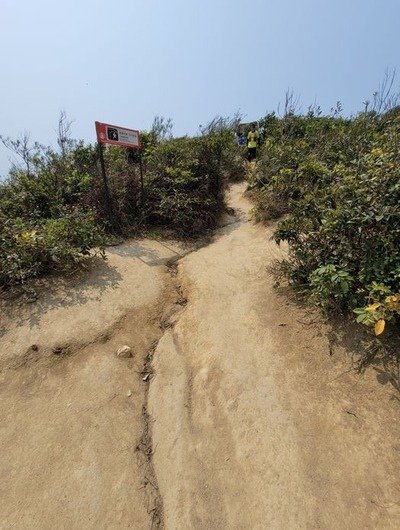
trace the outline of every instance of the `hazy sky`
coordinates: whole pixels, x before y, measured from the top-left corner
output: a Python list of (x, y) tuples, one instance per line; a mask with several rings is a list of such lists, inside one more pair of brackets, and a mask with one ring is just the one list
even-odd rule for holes
[[(54, 144), (58, 113), (63, 108), (73, 121), (73, 137), (95, 141), (94, 120), (147, 130), (156, 114), (173, 118), (175, 134), (193, 133), (216, 114), (229, 115), (240, 109), (250, 121), (277, 107), (287, 88), (292, 88), (306, 106), (316, 100), (326, 112), (340, 99), (347, 114), (357, 111), (381, 81), (386, 68), (400, 67), (399, 37), (400, 0), (106, 0), (0, 0), (1, 83), (0, 88), (0, 134), (14, 136), (29, 130), (32, 138), (47, 144)], [(10, 154), (0, 147), (0, 175), (8, 172)]]

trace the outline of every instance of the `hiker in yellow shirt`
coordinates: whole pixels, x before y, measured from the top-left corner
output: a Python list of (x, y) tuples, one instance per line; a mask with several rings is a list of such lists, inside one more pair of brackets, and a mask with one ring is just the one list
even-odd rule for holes
[(256, 158), (256, 152), (259, 141), (259, 134), (257, 130), (256, 132), (256, 126), (254, 123), (251, 125), (251, 129), (247, 136), (248, 157), (248, 161), (250, 162)]

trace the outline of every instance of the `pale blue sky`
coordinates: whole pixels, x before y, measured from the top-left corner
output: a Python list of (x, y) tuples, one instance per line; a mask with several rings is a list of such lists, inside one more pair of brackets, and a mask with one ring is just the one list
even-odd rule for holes
[[(73, 137), (95, 141), (94, 121), (98, 120), (135, 128), (149, 128), (155, 114), (173, 118), (175, 135), (196, 132), (199, 126), (217, 114), (230, 115), (240, 109), (250, 121), (277, 107), (287, 88), (292, 88), (306, 106), (316, 100), (326, 112), (340, 99), (346, 114), (356, 112), (381, 81), (386, 68), (400, 68), (399, 40), (400, 0), (119, 0), (64, 0), (0, 0), (1, 85), (0, 90), (0, 134), (15, 136), (25, 131), (42, 143), (53, 144), (59, 111), (64, 108), (73, 121)], [(0, 175), (7, 173), (9, 153), (0, 147)]]

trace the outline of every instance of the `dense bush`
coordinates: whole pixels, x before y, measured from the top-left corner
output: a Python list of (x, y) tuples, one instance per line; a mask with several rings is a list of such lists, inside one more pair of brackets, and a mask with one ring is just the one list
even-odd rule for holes
[(217, 218), (224, 204), (223, 190), (229, 175), (236, 179), (243, 162), (240, 158), (232, 159), (230, 155), (237, 149), (231, 130), (224, 129), (210, 132), (199, 137), (174, 139), (167, 140), (148, 149), (145, 158), (147, 168), (145, 184), (144, 211), (148, 223), (158, 224), (172, 228), (181, 235), (191, 236), (199, 233), (205, 229), (215, 226)]
[(3, 216), (0, 217), (0, 285), (24, 284), (28, 279), (52, 270), (67, 271), (72, 269), (91, 253), (91, 248), (102, 255), (105, 239), (103, 231), (94, 221), (93, 215), (77, 211), (67, 213), (58, 219), (28, 220), (20, 218), (7, 219)]
[(243, 170), (243, 161), (233, 135), (235, 120), (216, 119), (206, 126), (199, 137), (174, 139), (171, 134), (172, 122), (156, 116), (151, 130), (142, 134), (142, 154), (117, 147), (104, 148), (104, 154), (110, 197), (109, 203), (105, 203), (102, 178), (99, 171), (97, 147), (72, 140), (69, 136), (70, 124), (62, 112), (59, 123), (58, 151), (30, 142), (27, 135), (15, 140), (0, 136), (0, 140), (22, 159), (22, 165), (11, 170), (7, 181), (0, 185), (0, 286), (22, 283), (33, 277), (51, 270), (66, 270), (72, 268), (93, 250), (103, 252), (107, 232), (116, 232), (126, 237), (154, 224), (170, 228), (179, 236), (191, 237), (214, 225), (223, 206), (223, 190), (227, 178), (236, 178)]
[[(365, 112), (350, 120), (335, 117), (305, 116), (289, 116), (279, 120), (269, 116), (264, 125), (265, 142), (258, 167), (250, 183), (256, 202), (255, 214), (264, 220), (284, 215), (275, 232), (276, 241), (289, 241), (289, 258), (284, 266), (287, 274), (296, 284), (308, 287), (319, 304), (328, 308), (351, 309), (368, 304), (367, 317), (358, 319), (366, 323), (382, 320), (384, 306), (386, 318), (395, 314), (398, 308), (391, 298), (400, 290), (400, 109), (394, 109), (381, 115)], [(381, 285), (384, 292), (376, 299), (376, 285)], [(375, 302), (380, 303), (378, 312), (373, 309)], [(358, 310), (358, 314), (365, 314), (364, 310)]]

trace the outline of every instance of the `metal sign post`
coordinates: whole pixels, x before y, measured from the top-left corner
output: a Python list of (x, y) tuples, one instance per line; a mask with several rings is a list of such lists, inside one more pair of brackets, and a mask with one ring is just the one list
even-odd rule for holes
[(143, 151), (139, 150), (139, 158), (140, 172), (140, 176), (141, 194), (141, 202), (143, 202), (144, 183), (143, 174), (143, 167), (142, 156), (142, 152)]
[(114, 220), (110, 193), (106, 173), (103, 149), (103, 144), (110, 144), (139, 150), (140, 164), (141, 190), (141, 200), (143, 196), (143, 175), (140, 148), (140, 134), (138, 130), (134, 130), (114, 125), (102, 123), (96, 121), (95, 123), (98, 145), (99, 156), (103, 180), (104, 196), (105, 207), (107, 215), (111, 228), (114, 228)]
[(104, 199), (105, 211), (110, 225), (113, 229), (114, 221), (112, 213), (111, 200), (109, 191), (108, 182), (106, 174), (105, 163), (103, 150), (103, 146), (99, 141), (98, 144), (99, 157), (103, 181), (103, 185)]

